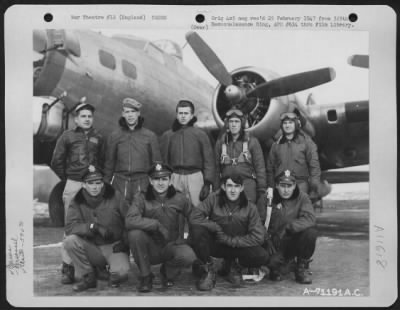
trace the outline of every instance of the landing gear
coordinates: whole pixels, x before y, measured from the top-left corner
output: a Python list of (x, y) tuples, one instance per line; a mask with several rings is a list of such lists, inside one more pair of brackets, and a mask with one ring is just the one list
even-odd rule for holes
[(66, 181), (60, 181), (53, 189), (50, 194), (49, 199), (49, 201), (48, 205), (50, 218), (52, 223), (55, 227), (63, 227), (64, 225), (64, 204), (62, 198), (63, 192), (65, 187)]

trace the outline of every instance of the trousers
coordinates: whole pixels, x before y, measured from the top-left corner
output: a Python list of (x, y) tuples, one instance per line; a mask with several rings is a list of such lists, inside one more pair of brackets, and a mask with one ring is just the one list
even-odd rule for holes
[(307, 259), (311, 258), (314, 253), (316, 245), (316, 241), (318, 233), (317, 229), (314, 227), (310, 227), (298, 233), (286, 235), (281, 239), (279, 248), (275, 254), (271, 257), (271, 261), (275, 262), (280, 261), (280, 257), (287, 259), (291, 259), (295, 257), (302, 259)]
[(138, 174), (131, 177), (126, 177), (118, 174), (114, 174), (114, 176), (110, 184), (125, 197), (123, 198), (130, 204), (133, 200), (135, 194), (141, 191), (146, 191), (149, 184), (149, 182), (147, 174), (138, 173)]
[[(80, 189), (82, 188), (83, 183), (78, 181), (70, 180), (72, 179), (67, 179), (62, 198), (64, 203), (64, 222), (65, 224), (68, 209), (72, 200)], [(68, 264), (72, 264), (72, 261), (65, 249), (63, 243), (62, 244), (61, 249), (61, 253), (62, 261)], [(64, 236), (63, 241), (65, 238), (65, 233)]]
[(72, 261), (75, 268), (75, 274), (77, 278), (94, 271), (94, 267), (104, 268), (108, 264), (110, 273), (118, 274), (120, 280), (124, 280), (127, 279), (130, 266), (128, 254), (123, 252), (113, 253), (113, 245), (118, 242), (111, 244), (97, 245), (76, 235), (69, 235), (64, 239), (63, 244)]
[(185, 244), (176, 245), (172, 243), (169, 243), (165, 245), (155, 242), (153, 238), (147, 233), (141, 230), (132, 230), (128, 232), (128, 238), (130, 247), (134, 260), (138, 267), (141, 276), (148, 276), (151, 272), (151, 265), (157, 265), (155, 264), (165, 263), (166, 277), (172, 279), (177, 276), (182, 268), (191, 266), (196, 257), (193, 251), (189, 245)]
[(203, 175), (201, 171), (186, 175), (173, 173), (171, 177), (172, 185), (178, 190), (185, 194), (186, 197), (191, 201), (193, 206), (197, 206), (200, 203), (199, 196), (204, 183)]
[(210, 256), (231, 260), (238, 259), (240, 264), (245, 267), (255, 268), (264, 265), (268, 265), (269, 259), (268, 253), (261, 245), (241, 248), (233, 248), (221, 243), (216, 242), (214, 234), (212, 233), (206, 228), (200, 225), (193, 225), (191, 230), (192, 246), (198, 258), (204, 263), (210, 260)]

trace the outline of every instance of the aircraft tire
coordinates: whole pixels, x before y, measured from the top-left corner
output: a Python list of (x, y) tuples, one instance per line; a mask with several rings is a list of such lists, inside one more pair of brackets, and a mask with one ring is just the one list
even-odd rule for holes
[(64, 204), (62, 199), (62, 195), (65, 187), (66, 181), (60, 181), (60, 182), (56, 184), (52, 190), (49, 197), (49, 204), (48, 202), (50, 220), (55, 227), (63, 227), (64, 225)]

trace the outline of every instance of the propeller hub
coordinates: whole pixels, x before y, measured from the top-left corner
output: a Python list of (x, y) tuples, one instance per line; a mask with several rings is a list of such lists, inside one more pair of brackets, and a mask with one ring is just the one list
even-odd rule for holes
[(242, 90), (238, 87), (234, 85), (229, 85), (225, 90), (224, 92), (226, 97), (230, 102), (234, 104), (240, 102), (243, 96)]

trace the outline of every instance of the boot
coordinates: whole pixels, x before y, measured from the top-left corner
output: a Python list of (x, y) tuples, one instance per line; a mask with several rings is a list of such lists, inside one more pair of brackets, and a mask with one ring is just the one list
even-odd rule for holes
[(280, 281), (282, 280), (281, 273), (280, 274), (279, 270), (275, 269), (270, 269), (269, 276), (270, 280), (275, 281)]
[(172, 279), (168, 279), (166, 273), (166, 268), (165, 264), (162, 264), (160, 268), (160, 272), (161, 282), (163, 287), (171, 287), (175, 284), (174, 283)]
[(74, 283), (74, 266), (72, 265), (66, 264), (68, 263), (63, 262), (62, 269), (62, 276), (61, 283), (64, 284), (70, 284)]
[(227, 280), (234, 285), (232, 286), (234, 287), (240, 287), (242, 283), (242, 277), (241, 268), (236, 259), (232, 264), (230, 270), (229, 274), (227, 276)]
[(121, 280), (119, 274), (115, 272), (111, 272), (109, 275), (109, 278), (108, 283), (110, 287), (115, 288), (119, 287), (121, 282)]
[(154, 276), (151, 272), (148, 276), (140, 277), (139, 278), (140, 282), (139, 284), (138, 291), (143, 293), (150, 292), (152, 289), (153, 280)]
[(81, 280), (74, 285), (73, 286), (73, 290), (76, 292), (80, 292), (86, 290), (90, 288), (96, 288), (97, 284), (96, 274), (94, 272), (90, 272), (90, 273), (84, 275)]
[(202, 265), (201, 267), (202, 271), (202, 275), (200, 279), (198, 280), (197, 285), (197, 289), (201, 291), (211, 291), (214, 286), (215, 288), (216, 279), (216, 275), (212, 261), (207, 263)]
[(295, 272), (295, 278), (296, 282), (303, 284), (311, 284), (312, 282), (312, 280), (309, 274), (306, 269), (306, 265), (307, 267), (309, 263), (309, 260), (300, 258), (297, 258), (297, 264)]
[(230, 260), (224, 259), (222, 263), (222, 264), (221, 268), (217, 271), (217, 273), (219, 276), (224, 277), (228, 276), (231, 270), (232, 260)]
[(107, 267), (102, 268), (98, 267), (96, 267), (95, 272), (98, 280), (108, 281), (110, 276), (109, 272), (107, 268)]

